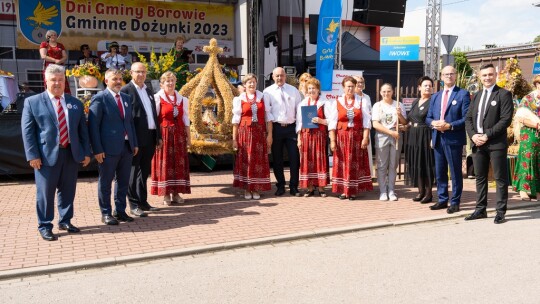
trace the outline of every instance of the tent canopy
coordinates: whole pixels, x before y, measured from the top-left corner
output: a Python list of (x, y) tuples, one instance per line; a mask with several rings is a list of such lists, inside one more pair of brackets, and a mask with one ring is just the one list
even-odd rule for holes
[[(364, 43), (348, 32), (344, 32), (342, 36), (342, 43), (341, 41), (342, 49), (342, 61), (361, 60), (374, 60), (378, 61), (380, 56), (378, 51), (372, 48)], [(307, 62), (310, 63), (315, 62), (316, 54), (314, 54), (307, 57)]]

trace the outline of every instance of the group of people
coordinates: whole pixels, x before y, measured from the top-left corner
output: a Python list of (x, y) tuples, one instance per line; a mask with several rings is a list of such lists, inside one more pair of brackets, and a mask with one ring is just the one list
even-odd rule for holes
[[(290, 170), (289, 191), (292, 196), (327, 196), (325, 190), (329, 183), (339, 199), (354, 200), (359, 193), (373, 190), (369, 157), (371, 127), (375, 128), (375, 146), (380, 200), (398, 200), (395, 187), (399, 154), (404, 144), (409, 179), (418, 189), (418, 195), (412, 200), (427, 204), (433, 200), (432, 191), (433, 179), (437, 181), (437, 203), (429, 207), (434, 210), (446, 208), (448, 213), (458, 212), (463, 184), (461, 172), (462, 150), (467, 134), (472, 139), (477, 188), (477, 205), (475, 211), (464, 219), (471, 220), (486, 217), (487, 197), (487, 177), (490, 160), (493, 165), (497, 188), (497, 212), (495, 223), (504, 223), (508, 193), (508, 173), (506, 158), (506, 129), (511, 122), (513, 106), (511, 93), (497, 86), (494, 66), (486, 65), (481, 68), (479, 75), (485, 89), (474, 95), (471, 107), (469, 93), (455, 85), (456, 71), (449, 65), (442, 70), (444, 89), (432, 96), (433, 80), (423, 76), (419, 82), (420, 98), (414, 101), (408, 116), (402, 104), (393, 99), (393, 86), (385, 82), (380, 89), (381, 99), (371, 107), (371, 99), (363, 92), (364, 78), (345, 76), (342, 82), (343, 94), (335, 100), (320, 98), (320, 82), (311, 76), (302, 81), (302, 92), (287, 83), (284, 68), (274, 68), (272, 75), (274, 83), (262, 92), (257, 91), (257, 75), (249, 74), (242, 79), (245, 91), (233, 100), (233, 123), (232, 145), (235, 152), (233, 186), (243, 189), (245, 199), (260, 199), (262, 192), (271, 190), (269, 152), (272, 156), (273, 171), (277, 182), (275, 196), (285, 194), (284, 153), (286, 149)], [(53, 240), (54, 198), (58, 193), (59, 229), (74, 233), (80, 230), (71, 223), (78, 165), (87, 166), (92, 156), (97, 160), (99, 170), (98, 197), (103, 223), (109, 225), (133, 221), (133, 217), (142, 217), (157, 209), (148, 203), (148, 192), (162, 197), (165, 205), (183, 202), (181, 195), (190, 193), (188, 149), (190, 145), (189, 101), (175, 90), (176, 74), (165, 72), (160, 79), (161, 89), (155, 96), (144, 83), (147, 71), (144, 64), (136, 61), (131, 68), (132, 81), (122, 87), (122, 72), (111, 68), (105, 72), (106, 89), (92, 97), (87, 123), (82, 102), (64, 93), (65, 79), (64, 67), (50, 63), (45, 70), (47, 91), (26, 99), (21, 123), (26, 156), (36, 175), (38, 228), (44, 240)], [(448, 192), (448, 167), (452, 181), (452, 197)], [(329, 149), (333, 155), (331, 176), (328, 153)], [(409, 131), (408, 141), (403, 143), (403, 131)], [(113, 180), (115, 184), (113, 209), (111, 198)], [(151, 188), (147, 189), (147, 178), (151, 176)]]

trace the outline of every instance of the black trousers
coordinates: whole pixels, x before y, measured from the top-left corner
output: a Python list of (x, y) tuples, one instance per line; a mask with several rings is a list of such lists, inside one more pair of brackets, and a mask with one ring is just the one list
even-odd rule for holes
[(300, 158), (297, 143), (296, 124), (290, 124), (284, 127), (278, 123), (273, 123), (273, 140), (271, 149), (273, 160), (273, 170), (277, 182), (276, 186), (279, 188), (285, 188), (284, 163), (283, 149), (286, 148), (287, 150), (290, 167), (290, 180), (289, 185), (290, 189), (298, 189), (299, 177)]
[(489, 164), (491, 163), (496, 183), (496, 208), (498, 212), (505, 213), (507, 209), (508, 193), (509, 180), (508, 179), (507, 149), (491, 150), (486, 147), (476, 147), (476, 151), (473, 151), (473, 162), (476, 175), (476, 184), (477, 200), (476, 211), (484, 211), (487, 207), (488, 178)]
[(127, 195), (131, 210), (140, 207), (140, 204), (147, 204), (147, 179), (151, 172), (151, 165), (152, 159), (155, 153), (155, 145), (147, 145), (149, 146), (139, 147), (138, 153), (133, 158)]

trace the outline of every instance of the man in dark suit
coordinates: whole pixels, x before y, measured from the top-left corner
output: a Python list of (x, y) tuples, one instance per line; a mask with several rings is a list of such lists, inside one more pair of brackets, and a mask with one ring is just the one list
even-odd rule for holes
[[(438, 202), (430, 207), (431, 210), (447, 209), (448, 214), (460, 211), (460, 203), (463, 187), (463, 179), (461, 170), (462, 166), (462, 153), (463, 147), (466, 143), (465, 120), (470, 102), (470, 96), (469, 92), (456, 86), (456, 70), (451, 66), (447, 66), (442, 69), (441, 74), (444, 84), (444, 89), (436, 93), (431, 97), (429, 110), (426, 119), (426, 124), (432, 128), (432, 147), (434, 151), (437, 186)], [(450, 173), (452, 181), (452, 198), (449, 199), (448, 186), (448, 166), (450, 169)], [(447, 205), (450, 200), (450, 206)]]
[(161, 132), (158, 126), (156, 107), (153, 93), (145, 84), (147, 70), (143, 63), (138, 62), (133, 64), (130, 72), (133, 80), (120, 90), (131, 97), (132, 105), (132, 111), (139, 150), (139, 152), (133, 159), (131, 168), (130, 181), (128, 191), (128, 198), (130, 206), (130, 211), (133, 216), (143, 217), (148, 215), (143, 211), (154, 211), (158, 209), (153, 207), (147, 201), (148, 192), (147, 189), (147, 179), (151, 172), (151, 164), (156, 148), (161, 146), (162, 142), (161, 137)]
[[(130, 222), (134, 219), (126, 214), (126, 197), (129, 180), (131, 164), (134, 155), (137, 155), (138, 148), (131, 108), (131, 97), (120, 92), (122, 85), (122, 72), (118, 70), (107, 70), (105, 74), (105, 81), (107, 88), (93, 97), (89, 111), (89, 129), (91, 142), (94, 155), (98, 163), (99, 172), (98, 189), (98, 196), (102, 217), (102, 222), (108, 225), (118, 225), (118, 221)], [(111, 183), (115, 178), (115, 213), (112, 212), (111, 201)]]
[(477, 204), (474, 212), (464, 220), (472, 220), (486, 218), (488, 183), (487, 177), (491, 161), (496, 184), (497, 213), (494, 220), (495, 225), (505, 222), (505, 215), (507, 207), (509, 181), (508, 177), (507, 154), (507, 129), (512, 122), (513, 106), (512, 94), (508, 91), (495, 85), (497, 76), (493, 64), (488, 64), (480, 67), (480, 79), (484, 87), (482, 91), (477, 92), (473, 98), (473, 106), (469, 109), (466, 119), (466, 130), (473, 143), (472, 151), (474, 168), (476, 175)]
[(25, 100), (21, 123), (22, 133), (26, 157), (35, 174), (37, 206), (38, 228), (43, 239), (49, 241), (56, 240), (56, 236), (52, 233), (54, 214), (54, 198), (56, 190), (58, 194), (59, 229), (72, 233), (81, 231), (71, 223), (74, 211), (73, 202), (75, 197), (78, 167), (78, 162), (86, 166), (90, 161), (90, 145), (83, 104), (77, 99), (64, 93), (65, 85), (65, 71), (63, 67), (52, 63), (45, 70), (46, 91), (40, 94), (29, 97)]

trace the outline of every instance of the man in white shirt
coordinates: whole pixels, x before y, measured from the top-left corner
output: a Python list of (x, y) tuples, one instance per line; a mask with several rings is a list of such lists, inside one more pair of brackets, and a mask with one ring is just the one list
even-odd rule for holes
[(132, 63), (133, 61), (132, 56), (128, 51), (128, 46), (124, 44), (125, 45), (121, 45), (120, 50), (120, 54), (122, 55), (124, 59), (125, 67), (123, 67), (127, 70), (131, 70)]
[(101, 55), (101, 59), (105, 64), (107, 69), (113, 68), (116, 69), (120, 69), (125, 67), (125, 63), (124, 58), (119, 52), (119, 45), (117, 42), (113, 41), (109, 46), (108, 50), (110, 51)]
[(264, 99), (267, 100), (271, 107), (271, 116), (270, 120), (273, 121), (272, 145), (271, 145), (273, 169), (277, 182), (277, 190), (274, 195), (280, 196), (285, 193), (284, 161), (283, 152), (284, 146), (287, 150), (288, 158), (290, 166), (290, 179), (289, 184), (290, 194), (294, 196), (301, 196), (298, 190), (299, 174), (299, 153), (297, 145), (296, 123), (296, 110), (297, 106), (302, 100), (300, 93), (296, 88), (286, 83), (286, 75), (283, 68), (278, 67), (273, 70), (272, 76), (275, 83), (264, 90)]
[(137, 62), (132, 65), (131, 74), (132, 80), (120, 90), (122, 92), (131, 96), (132, 104), (132, 111), (139, 151), (138, 155), (134, 156), (131, 169), (130, 182), (127, 194), (131, 210), (131, 214), (135, 216), (142, 217), (146, 216), (145, 211), (154, 211), (158, 209), (153, 207), (147, 202), (147, 179), (151, 171), (151, 164), (156, 148), (161, 146), (162, 142), (161, 132), (158, 123), (155, 100), (152, 91), (145, 84), (147, 70), (145, 65), (141, 62)]

